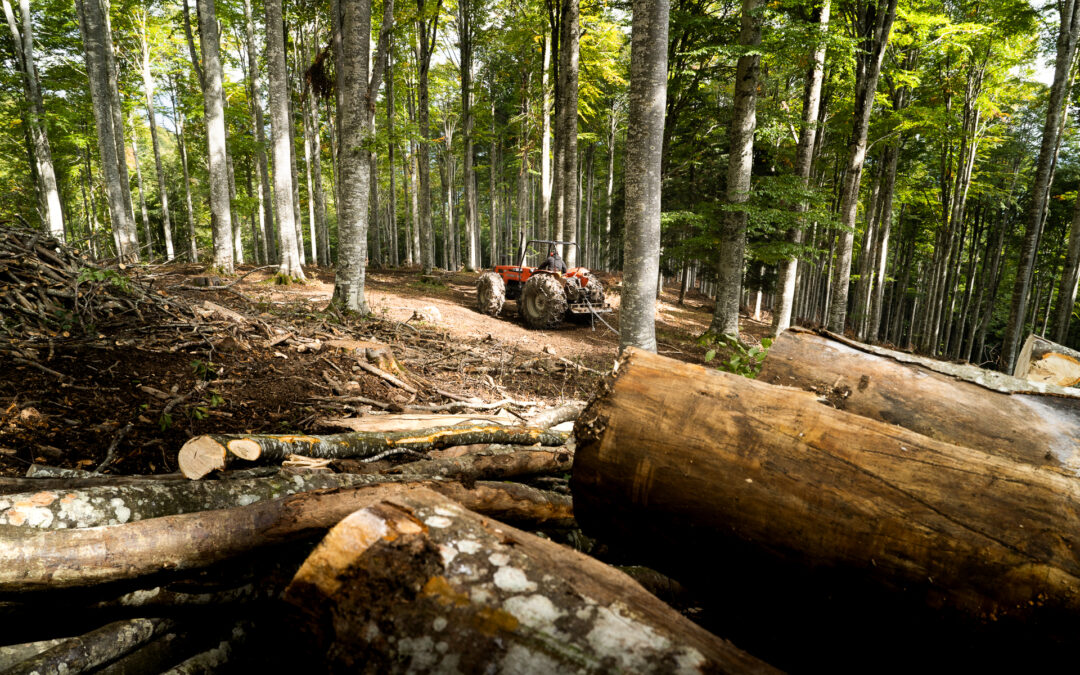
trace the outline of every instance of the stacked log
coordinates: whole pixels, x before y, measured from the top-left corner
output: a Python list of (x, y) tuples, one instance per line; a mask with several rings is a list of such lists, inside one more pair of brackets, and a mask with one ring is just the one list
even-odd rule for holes
[(760, 634), (771, 630), (777, 641), (814, 636), (798, 644), (842, 648), (847, 656), (867, 654), (852, 644), (893, 649), (890, 657), (926, 652), (908, 644), (920, 622), (934, 630), (940, 627), (925, 607), (963, 626), (1001, 625), (1028, 628), (1046, 638), (1075, 630), (1080, 612), (1080, 554), (1075, 539), (1080, 523), (1080, 482), (1060, 467), (1034, 462), (1031, 452), (966, 447), (824, 404), (814, 393), (759, 382), (631, 349), (623, 357), (612, 381), (579, 418), (575, 430), (578, 445), (572, 481), (576, 517), (584, 530), (702, 591), (741, 607), (771, 623), (739, 620), (754, 627), (748, 644), (763, 645), (763, 655), (778, 646)]

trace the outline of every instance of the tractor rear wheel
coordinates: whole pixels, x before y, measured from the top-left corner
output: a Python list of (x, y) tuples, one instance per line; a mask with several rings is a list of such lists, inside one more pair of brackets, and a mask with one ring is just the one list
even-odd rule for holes
[(505, 282), (499, 274), (492, 272), (481, 274), (476, 284), (477, 300), (477, 305), (480, 312), (492, 316), (497, 316), (501, 311), (505, 302)]
[(563, 283), (552, 274), (539, 273), (530, 277), (524, 286), (521, 297), (518, 302), (519, 312), (525, 324), (531, 328), (551, 328), (563, 322), (568, 306)]

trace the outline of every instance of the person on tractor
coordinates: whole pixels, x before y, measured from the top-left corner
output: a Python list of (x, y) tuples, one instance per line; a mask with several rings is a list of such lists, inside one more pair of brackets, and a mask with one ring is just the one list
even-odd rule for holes
[(565, 263), (554, 248), (552, 248), (547, 258), (537, 266), (537, 270), (548, 270), (557, 272), (561, 274), (567, 272), (567, 267)]

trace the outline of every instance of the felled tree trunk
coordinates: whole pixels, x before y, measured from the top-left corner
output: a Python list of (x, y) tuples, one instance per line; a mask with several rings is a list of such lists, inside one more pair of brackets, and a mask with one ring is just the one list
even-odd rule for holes
[(47, 675), (86, 672), (120, 657), (145, 644), (174, 624), (166, 619), (145, 619), (141, 618), (115, 622), (81, 636), (62, 641), (57, 645), (13, 666), (4, 672), (8, 675)]
[[(23, 531), (0, 540), (0, 593), (87, 586), (167, 572), (204, 568), (246, 553), (318, 535), (350, 513), (382, 499), (389, 491), (425, 487), (437, 490), (446, 489), (467, 506), (483, 512), (487, 505), (503, 516), (509, 503), (514, 506), (515, 519), (529, 520), (531, 516), (560, 525), (569, 505), (542, 491), (510, 491), (505, 498), (495, 498), (492, 491), (503, 488), (498, 484), (484, 484), (476, 490), (436, 481), (400, 482), (393, 485), (381, 484), (299, 494), (238, 507), (154, 518), (137, 522), (84, 529), (61, 529), (42, 532)], [(534, 496), (537, 502), (531, 510), (525, 503)]]
[(475, 452), (471, 452), (458, 457), (420, 460), (396, 466), (381, 472), (385, 475), (419, 475), (435, 478), (450, 478), (463, 481), (507, 479), (533, 475), (567, 473), (572, 469), (573, 452), (565, 446), (545, 448), (493, 444)]
[(303, 565), (284, 595), (299, 617), (287, 625), (303, 646), (303, 658), (326, 659), (329, 671), (427, 672), (496, 670), (502, 672), (710, 672), (771, 672), (770, 668), (677, 614), (622, 573), (574, 551), (510, 527), (489, 521), (428, 490), (387, 494), (386, 500), (354, 513), (335, 527)]
[[(1070, 398), (1063, 389), (1035, 384), (971, 366), (937, 361), (851, 342), (832, 335), (821, 335), (793, 328), (779, 336), (771, 347), (757, 380), (768, 383), (795, 386), (817, 393), (842, 410), (903, 427), (933, 438), (1038, 466), (1061, 467), (1073, 473), (1080, 471), (1080, 398)], [(1054, 395), (1039, 393), (1041, 388)]]
[(1031, 333), (1021, 350), (1012, 376), (1034, 382), (1047, 383), (1062, 387), (1074, 387), (1080, 383), (1080, 352), (1078, 352)]
[[(822, 405), (813, 394), (714, 371), (632, 349), (622, 360), (611, 386), (592, 402), (574, 428), (578, 443), (572, 482), (576, 516), (585, 531), (656, 563), (656, 568), (685, 574), (701, 587), (714, 589), (726, 582), (716, 571), (717, 559), (729, 565), (744, 556), (775, 563), (784, 574), (812, 569), (817, 587), (831, 591), (862, 584), (882, 592), (904, 591), (904, 597), (980, 619), (994, 620), (1008, 617), (1029, 620), (1080, 613), (1080, 553), (1074, 544), (1080, 523), (1080, 482), (1052, 467), (1038, 467), (984, 451), (945, 443), (904, 429)], [(656, 415), (665, 409), (679, 414)], [(738, 582), (753, 587), (750, 578)]]
[(567, 433), (527, 427), (506, 427), (494, 424), (468, 426), (438, 427), (414, 431), (356, 432), (319, 436), (297, 435), (206, 435), (193, 438), (182, 447), (178, 459), (181, 471), (190, 478), (198, 479), (215, 470), (226, 468), (236, 459), (282, 461), (292, 454), (325, 459), (354, 458), (373, 458), (378, 456), (480, 443), (538, 444), (551, 446), (564, 444), (569, 437)]

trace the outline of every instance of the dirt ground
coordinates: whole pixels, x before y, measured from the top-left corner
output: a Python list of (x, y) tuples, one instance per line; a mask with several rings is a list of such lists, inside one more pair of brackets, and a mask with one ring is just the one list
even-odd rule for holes
[[(447, 402), (441, 391), (462, 398), (491, 401), (509, 398), (547, 406), (563, 399), (587, 399), (616, 356), (618, 344), (618, 276), (602, 277), (615, 312), (593, 326), (568, 323), (554, 330), (538, 331), (524, 328), (511, 301), (497, 318), (475, 311), (475, 273), (444, 273), (425, 279), (416, 270), (375, 270), (368, 273), (367, 296), (373, 316), (365, 319), (346, 318), (326, 310), (333, 291), (333, 271), (309, 267), (307, 283), (284, 286), (272, 284), (273, 269), (240, 268), (243, 279), (209, 279), (215, 286), (237, 282), (225, 290), (194, 289), (190, 284), (205, 272), (197, 265), (138, 267), (133, 276), (160, 296), (201, 310), (206, 300), (239, 313), (240, 323), (215, 314), (187, 320), (132, 321), (87, 339), (50, 338), (40, 366), (0, 359), (0, 475), (21, 475), (33, 463), (94, 470), (113, 451), (107, 473), (158, 473), (176, 471), (176, 452), (190, 436), (206, 433), (243, 433), (328, 432), (327, 419)], [(691, 292), (682, 308), (677, 303), (677, 285), (664, 290), (658, 310), (657, 329), (660, 353), (687, 361), (702, 362), (706, 348), (695, 342), (708, 326), (712, 305), (706, 297)], [(414, 396), (357, 367), (355, 356), (327, 344), (349, 339), (389, 343), (401, 363), (427, 385)], [(755, 344), (768, 330), (767, 316), (762, 323), (743, 319), (744, 340)], [(357, 404), (359, 398), (382, 405)]]

